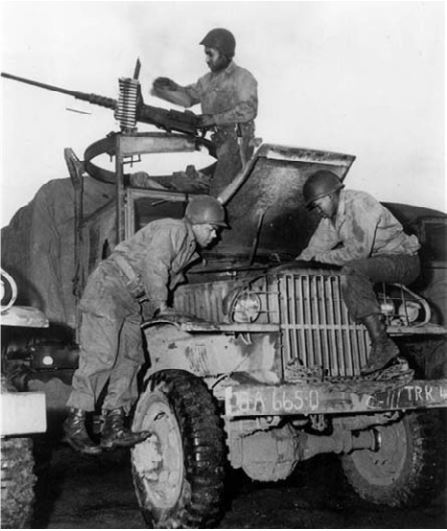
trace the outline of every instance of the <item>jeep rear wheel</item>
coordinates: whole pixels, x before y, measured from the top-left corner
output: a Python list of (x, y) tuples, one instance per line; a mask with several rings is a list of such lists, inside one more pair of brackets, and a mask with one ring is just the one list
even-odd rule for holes
[(150, 438), (134, 447), (132, 451), (132, 473), (139, 505), (148, 524), (158, 528), (211, 527), (219, 518), (223, 501), (223, 490), (225, 451), (223, 433), (212, 395), (202, 380), (184, 371), (171, 370), (158, 373), (149, 380), (146, 390), (138, 402), (133, 424), (133, 431), (147, 430), (154, 434)]
[(356, 451), (349, 455), (342, 456), (342, 465), (347, 479), (354, 490), (362, 499), (377, 504), (399, 507), (421, 505), (440, 494), (445, 476), (446, 451), (444, 430), (438, 411), (426, 411), (410, 413), (397, 422), (376, 428), (380, 448), (376, 451), (364, 450)]

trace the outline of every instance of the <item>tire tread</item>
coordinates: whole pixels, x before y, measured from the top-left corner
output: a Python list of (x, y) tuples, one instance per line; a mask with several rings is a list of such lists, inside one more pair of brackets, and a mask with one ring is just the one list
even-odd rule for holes
[(202, 528), (213, 527), (220, 518), (223, 504), (224, 482), (225, 446), (223, 432), (214, 397), (205, 384), (200, 378), (181, 370), (168, 370), (155, 374), (148, 382), (147, 391), (162, 391), (167, 397), (176, 415), (183, 436), (185, 475), (189, 485), (189, 491), (171, 510), (157, 511), (150, 507), (142, 508), (146, 521), (155, 527), (164, 528)]
[(392, 486), (380, 488), (371, 484), (360, 475), (353, 460), (348, 456), (342, 457), (342, 463), (346, 479), (356, 494), (362, 499), (372, 503), (394, 507), (413, 507), (425, 504), (438, 495), (444, 487), (447, 456), (446, 452), (447, 446), (444, 427), (436, 410), (431, 411), (424, 410), (407, 414), (407, 432), (411, 440), (412, 450), (411, 459), (406, 463), (404, 472), (401, 476)]

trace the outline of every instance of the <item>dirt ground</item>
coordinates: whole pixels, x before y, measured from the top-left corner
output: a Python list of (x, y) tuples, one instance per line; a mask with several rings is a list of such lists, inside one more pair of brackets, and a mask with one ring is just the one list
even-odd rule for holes
[[(218, 528), (447, 528), (447, 500), (443, 493), (428, 506), (422, 508), (401, 510), (373, 506), (358, 500), (344, 483), (337, 459), (333, 456), (320, 456), (300, 465), (288, 481), (273, 483), (262, 483), (252, 482), (242, 473), (234, 473), (228, 483), (228, 507)], [(45, 443), (38, 445), (38, 471), (37, 502), (32, 527), (58, 529), (117, 528), (130, 529), (146, 528), (145, 523), (140, 513), (133, 489), (128, 453), (124, 451), (106, 454), (98, 457), (84, 457), (74, 453), (68, 446), (58, 445), (53, 447)]]

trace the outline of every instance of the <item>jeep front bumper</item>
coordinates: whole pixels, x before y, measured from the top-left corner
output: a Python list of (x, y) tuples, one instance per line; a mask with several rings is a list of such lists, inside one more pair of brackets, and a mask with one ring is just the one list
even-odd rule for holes
[(225, 390), (225, 412), (228, 417), (291, 415), (369, 413), (398, 410), (437, 408), (447, 408), (447, 379), (426, 381), (416, 380), (407, 385), (396, 388), (383, 390), (378, 387), (371, 391), (362, 391), (362, 382), (348, 385), (341, 391), (339, 385), (323, 384), (246, 385), (229, 386)]

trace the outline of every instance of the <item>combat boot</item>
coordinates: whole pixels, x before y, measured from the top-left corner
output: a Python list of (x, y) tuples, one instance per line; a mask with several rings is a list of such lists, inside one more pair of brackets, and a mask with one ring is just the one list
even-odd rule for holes
[(367, 329), (371, 340), (371, 349), (366, 367), (362, 368), (362, 374), (368, 374), (384, 368), (391, 360), (399, 355), (399, 350), (396, 344), (387, 335), (385, 326), (379, 314), (372, 314), (362, 319), (362, 322)]
[(102, 452), (99, 446), (95, 445), (88, 435), (85, 424), (86, 414), (82, 409), (70, 408), (69, 413), (64, 423), (64, 436), (62, 440), (70, 445), (75, 450), (88, 455), (97, 455)]
[(139, 432), (133, 432), (125, 427), (125, 415), (122, 408), (111, 410), (107, 410), (103, 412), (104, 416), (104, 423), (102, 431), (100, 446), (104, 449), (108, 449), (108, 450), (120, 447), (130, 447), (145, 440), (150, 436), (150, 432), (145, 431)]

